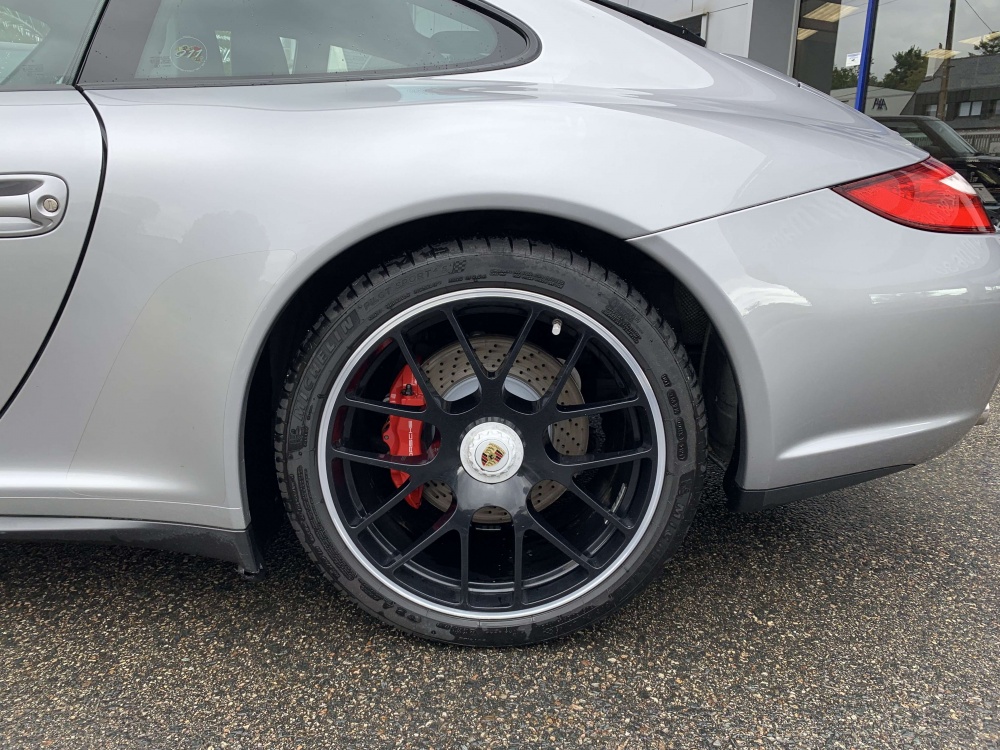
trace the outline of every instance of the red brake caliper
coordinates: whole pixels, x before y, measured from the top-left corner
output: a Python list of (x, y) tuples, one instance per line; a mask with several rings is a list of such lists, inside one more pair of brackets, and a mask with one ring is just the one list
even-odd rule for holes
[[(421, 442), (423, 422), (405, 417), (390, 416), (383, 429), (383, 439), (387, 445), (391, 456), (410, 457), (420, 455), (423, 451)], [(425, 407), (426, 401), (409, 366), (405, 366), (392, 385), (388, 398), (391, 404), (415, 407)], [(420, 508), (424, 486), (420, 486), (407, 495), (406, 502), (415, 509)], [(410, 479), (407, 473), (393, 469), (390, 477), (398, 489)]]

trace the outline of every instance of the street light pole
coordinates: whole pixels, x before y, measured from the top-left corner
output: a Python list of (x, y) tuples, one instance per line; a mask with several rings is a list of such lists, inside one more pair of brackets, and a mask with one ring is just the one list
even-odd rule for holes
[(873, 48), (879, 0), (868, 0), (868, 4), (862, 48), (862, 53), (855, 99), (855, 109), (863, 113), (865, 111), (870, 73), (872, 62)]

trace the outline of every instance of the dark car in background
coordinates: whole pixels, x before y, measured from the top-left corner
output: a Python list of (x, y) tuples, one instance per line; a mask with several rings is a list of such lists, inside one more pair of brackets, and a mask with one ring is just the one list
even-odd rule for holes
[(991, 155), (981, 152), (970, 144), (957, 132), (945, 122), (935, 117), (927, 116), (901, 115), (889, 117), (879, 117), (873, 118), (898, 133), (915, 145), (954, 169), (970, 182), (982, 198), (985, 207), (995, 226), (1000, 226), (1000, 156)]

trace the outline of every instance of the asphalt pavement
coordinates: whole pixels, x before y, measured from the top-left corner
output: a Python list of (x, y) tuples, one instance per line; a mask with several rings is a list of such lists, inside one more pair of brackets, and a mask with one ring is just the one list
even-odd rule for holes
[(233, 748), (646, 748), (942, 748), (998, 750), (1000, 741), (1000, 398), (993, 399), (994, 423), (974, 430), (958, 447), (927, 465), (873, 483), (749, 517), (732, 515), (723, 506), (720, 473), (712, 472), (702, 510), (682, 550), (660, 581), (617, 617), (569, 639), (536, 647), (499, 651), (437, 646), (400, 635), (357, 611), (313, 570), (290, 533), (283, 533), (270, 553), (271, 574), (259, 584), (240, 581), (225, 564), (164, 553), (84, 546), (0, 544), (0, 748), (50, 748)]

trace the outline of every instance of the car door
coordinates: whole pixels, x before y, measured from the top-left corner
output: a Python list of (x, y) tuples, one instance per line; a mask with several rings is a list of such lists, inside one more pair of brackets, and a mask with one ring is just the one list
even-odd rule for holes
[(87, 101), (71, 84), (103, 1), (93, 0), (0, 0), (0, 417), (19, 391), (57, 318), (82, 257), (97, 202), (103, 167), (103, 142), (99, 120)]

